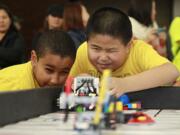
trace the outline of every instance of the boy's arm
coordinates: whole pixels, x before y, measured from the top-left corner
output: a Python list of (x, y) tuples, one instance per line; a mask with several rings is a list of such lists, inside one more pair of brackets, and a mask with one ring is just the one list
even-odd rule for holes
[(119, 96), (124, 93), (129, 92), (137, 91), (160, 86), (165, 85), (171, 83), (173, 83), (179, 75), (179, 73), (175, 66), (171, 63), (167, 63), (162, 65), (143, 72), (136, 75), (131, 76), (123, 78), (118, 78), (112, 77), (110, 85), (110, 89), (112, 90), (112, 93), (118, 96)]

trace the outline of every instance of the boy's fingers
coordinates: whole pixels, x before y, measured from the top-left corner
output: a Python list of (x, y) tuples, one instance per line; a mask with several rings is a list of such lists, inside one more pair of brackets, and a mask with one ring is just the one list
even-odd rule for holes
[(115, 89), (112, 89), (110, 92), (111, 95), (115, 95), (117, 97), (121, 96), (122, 94), (123, 96), (123, 92), (120, 92)]
[(121, 93), (117, 93), (116, 96), (117, 98), (121, 96), (123, 94)]
[(115, 95), (117, 93), (113, 90), (111, 90), (108, 92), (112, 95)]

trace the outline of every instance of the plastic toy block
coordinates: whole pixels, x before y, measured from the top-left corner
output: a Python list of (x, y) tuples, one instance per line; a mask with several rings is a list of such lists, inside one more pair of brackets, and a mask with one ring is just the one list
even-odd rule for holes
[(128, 104), (130, 101), (127, 95), (125, 94), (123, 95), (120, 96), (120, 98), (119, 96), (117, 100), (122, 102), (124, 104)]
[(118, 112), (123, 110), (123, 106), (122, 102), (118, 101), (117, 103), (116, 101), (116, 111)]
[(104, 113), (108, 113), (109, 105), (109, 103), (104, 103), (104, 104), (103, 108), (104, 106), (103, 111)]
[(114, 110), (114, 103), (112, 103), (114, 102), (110, 103), (108, 110), (108, 113), (112, 113)]
[(77, 106), (76, 111), (79, 113), (84, 111), (83, 107), (81, 106)]
[(93, 93), (89, 93), (88, 97), (89, 96), (93, 97), (97, 95)]
[(139, 112), (132, 114), (132, 115), (129, 120), (128, 123), (129, 124), (150, 124), (154, 123), (154, 121), (151, 117), (146, 114), (141, 112)]
[(132, 108), (137, 108), (137, 104), (136, 103), (132, 103)]
[(135, 102), (137, 103), (129, 103), (124, 105), (123, 110), (127, 110), (128, 108), (128, 110), (135, 109), (141, 109), (141, 103), (139, 102)]
[(144, 116), (140, 116), (136, 119), (139, 121), (144, 121), (148, 119)]
[(123, 106), (123, 110), (128, 110), (128, 107), (127, 106)]
[(96, 105), (95, 116), (93, 120), (93, 125), (95, 126), (99, 125), (100, 121), (100, 115), (102, 112), (102, 105), (105, 98), (105, 96), (108, 90), (108, 80), (111, 75), (111, 70), (106, 69), (106, 70), (103, 71), (103, 74), (101, 82), (101, 86), (99, 95)]
[(90, 76), (81, 76), (74, 78), (74, 84), (73, 86), (74, 94), (80, 96), (84, 95), (85, 96), (91, 96), (91, 94), (93, 94), (98, 95), (99, 91), (99, 78), (94, 77)]

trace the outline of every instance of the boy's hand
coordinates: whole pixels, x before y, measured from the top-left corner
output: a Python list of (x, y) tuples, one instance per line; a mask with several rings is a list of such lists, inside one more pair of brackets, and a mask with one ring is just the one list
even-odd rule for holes
[(121, 84), (121, 78), (111, 77), (110, 80), (109, 87), (112, 94), (118, 97), (124, 94), (126, 92), (122, 89)]

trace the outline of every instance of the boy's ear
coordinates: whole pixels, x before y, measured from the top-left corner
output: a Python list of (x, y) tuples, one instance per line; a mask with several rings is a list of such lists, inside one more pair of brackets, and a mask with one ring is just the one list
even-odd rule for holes
[(31, 52), (31, 62), (33, 66), (37, 63), (38, 59), (35, 51), (33, 49)]
[(129, 53), (131, 46), (133, 42), (133, 39), (131, 39), (128, 43), (126, 47), (127, 47), (127, 53)]

